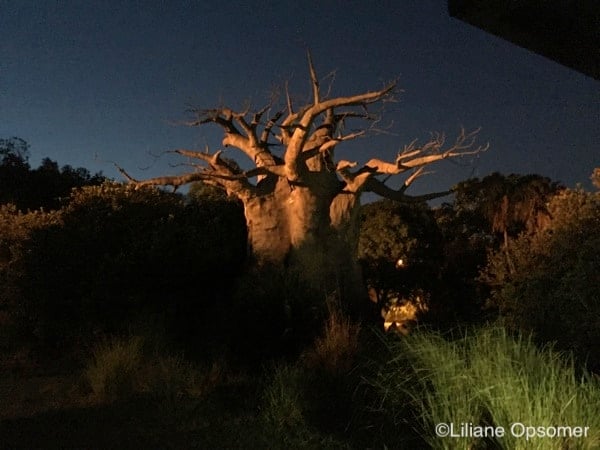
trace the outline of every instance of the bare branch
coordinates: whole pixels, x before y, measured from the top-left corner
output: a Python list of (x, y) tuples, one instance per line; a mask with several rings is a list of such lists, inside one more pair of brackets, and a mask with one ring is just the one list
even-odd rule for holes
[(187, 111), (194, 113), (197, 117), (196, 121), (192, 121), (185, 123), (189, 126), (197, 126), (208, 123), (215, 123), (222, 127), (227, 134), (236, 134), (241, 135), (238, 129), (233, 125), (232, 118), (232, 111), (226, 107), (221, 109), (190, 109)]
[(214, 170), (222, 172), (228, 175), (236, 175), (242, 173), (236, 163), (234, 166), (233, 161), (228, 161), (220, 157), (222, 151), (220, 150), (211, 155), (207, 152), (201, 152), (183, 149), (176, 149), (165, 152), (168, 153), (174, 153), (206, 162)]
[(113, 163), (113, 164), (116, 168), (129, 182), (138, 183), (139, 183), (139, 181), (135, 179), (127, 173), (124, 169), (114, 162)]
[(319, 83), (310, 52), (308, 50), (307, 54), (310, 76), (312, 85), (313, 95), (313, 102), (316, 106), (320, 101), (320, 90)]
[(326, 94), (325, 93), (325, 98), (328, 98), (331, 92), (333, 84), (334, 84), (336, 76), (336, 72), (335, 70), (331, 72), (325, 77), (325, 79), (329, 79), (329, 81)]
[[(282, 143), (287, 144), (297, 126), (298, 126), (297, 121), (299, 117), (301, 117), (310, 106), (304, 106), (300, 111), (290, 113), (283, 121), (279, 127), (282, 131), (281, 140)], [(291, 104), (287, 106), (289, 107)]]
[(253, 119), (251, 123), (251, 127), (255, 129), (260, 122), (260, 120), (266, 111), (267, 111), (271, 108), (271, 104), (269, 104), (254, 114)]
[(401, 173), (410, 169), (430, 164), (437, 161), (445, 159), (477, 154), (485, 151), (489, 148), (489, 144), (475, 148), (473, 146), (479, 129), (467, 134), (463, 128), (452, 147), (442, 151), (445, 140), (445, 135), (438, 133), (432, 134), (432, 139), (420, 148), (414, 150), (414, 142), (405, 147), (403, 152), (398, 155), (394, 163), (387, 162), (376, 158), (370, 160), (365, 166), (369, 169), (378, 174), (389, 174), (393, 175)]
[(254, 147), (258, 146), (258, 140), (256, 136), (255, 129), (245, 121), (245, 116), (247, 112), (241, 113), (234, 113), (234, 117), (236, 121), (240, 126), (244, 132), (251, 146)]
[(336, 166), (336, 170), (340, 172), (345, 170), (349, 168), (353, 168), (357, 166), (358, 162), (352, 162), (345, 160), (339, 160)]
[(293, 109), (292, 101), (289, 92), (289, 88), (287, 80), (285, 83), (286, 99), (287, 106), (288, 110), (288, 116), (292, 116), (294, 114)]
[(268, 121), (263, 130), (260, 139), (260, 144), (264, 146), (268, 144), (268, 139), (272, 129), (277, 123), (277, 122), (283, 115), (283, 111), (279, 111)]
[(276, 165), (272, 166), (268, 166), (258, 167), (250, 170), (243, 173), (243, 176), (247, 178), (251, 178), (259, 176), (274, 175), (280, 177), (285, 177), (285, 167), (282, 165)]
[(323, 154), (327, 152), (331, 152), (340, 142), (351, 140), (362, 137), (366, 134), (366, 129), (358, 132), (352, 133), (344, 136), (334, 137), (325, 136), (320, 139), (314, 139), (320, 141), (325, 141), (319, 145), (312, 146), (308, 149), (304, 150), (301, 154), (299, 159), (303, 162), (320, 154)]
[(266, 145), (261, 145), (256, 134), (256, 128), (261, 116), (269, 109), (269, 105), (261, 110), (254, 114), (253, 120), (250, 125), (246, 120), (247, 111), (241, 112), (235, 112), (229, 108), (225, 108), (202, 110), (189, 110), (197, 115), (197, 120), (187, 123), (191, 126), (197, 126), (207, 123), (216, 123), (224, 129), (225, 133), (222, 143), (225, 147), (231, 146), (236, 148), (244, 153), (258, 165), (271, 165), (275, 163), (272, 155), (268, 150)]
[[(395, 86), (394, 82), (381, 90), (348, 97), (341, 97), (328, 100), (313, 105), (303, 112), (297, 125), (288, 143), (287, 150), (285, 156), (286, 169), (288, 170), (288, 177), (293, 180), (298, 178), (302, 169), (299, 163), (299, 156), (303, 150), (304, 144), (312, 121), (319, 115), (330, 109), (332, 110), (339, 107), (362, 105), (378, 101), (391, 94)], [(284, 122), (288, 121), (289, 117)]]
[(425, 166), (421, 166), (416, 170), (404, 181), (403, 186), (398, 190), (402, 193), (405, 192), (410, 185), (417, 179), (423, 176), (433, 173), (433, 171), (431, 171), (425, 172), (424, 170)]
[(117, 169), (128, 181), (136, 186), (136, 188), (147, 186), (171, 186), (176, 187), (196, 181), (203, 180), (206, 176), (199, 172), (192, 173), (176, 176), (162, 176), (140, 181), (134, 178), (130, 175), (122, 168), (115, 163), (113, 163)]
[(423, 166), (413, 171), (413, 173), (404, 181), (404, 186), (407, 187), (411, 184), (418, 178), (424, 175), (424, 166)]
[(375, 193), (385, 198), (386, 198), (402, 202), (422, 202), (446, 196), (452, 193), (452, 191), (437, 192), (418, 196), (408, 196), (403, 193), (407, 188), (402, 187), (398, 190), (391, 189), (380, 181), (375, 178), (369, 178), (365, 183), (363, 190)]

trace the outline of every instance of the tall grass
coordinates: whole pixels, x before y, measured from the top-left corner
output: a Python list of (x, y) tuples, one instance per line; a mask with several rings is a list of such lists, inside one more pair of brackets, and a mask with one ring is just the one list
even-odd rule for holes
[(280, 365), (273, 367), (270, 379), (264, 390), (263, 394), (262, 415), (266, 421), (278, 429), (285, 429), (302, 425), (304, 424), (304, 415), (306, 408), (306, 404), (304, 398), (304, 392), (303, 379), (305, 376), (301, 368), (290, 365)]
[(308, 349), (303, 353), (302, 358), (307, 366), (312, 369), (322, 369), (333, 375), (341, 375), (346, 373), (352, 369), (359, 346), (359, 342), (360, 324), (354, 323), (342, 313), (338, 305), (334, 303), (329, 303), (329, 315), (324, 325), (322, 334), (316, 338), (312, 347)]
[[(591, 449), (600, 447), (600, 383), (587, 373), (578, 373), (571, 358), (553, 351), (550, 347), (538, 349), (531, 340), (519, 336), (513, 338), (502, 328), (486, 327), (470, 333), (465, 333), (454, 339), (448, 339), (431, 332), (419, 331), (399, 341), (388, 344), (392, 357), (369, 382), (378, 393), (383, 408), (393, 422), (399, 425), (411, 420), (425, 441), (434, 449), (466, 449), (486, 447), (509, 449)], [(510, 432), (510, 426), (515, 423), (538, 427), (576, 426), (589, 427), (587, 437), (533, 437), (529, 439), (515, 436)], [(504, 427), (506, 431), (504, 437), (488, 438), (476, 438), (460, 432), (461, 425)], [(453, 424), (458, 437), (436, 437), (435, 426), (440, 423)]]
[(85, 375), (93, 392), (98, 399), (105, 400), (113, 400), (127, 398), (136, 393), (142, 357), (142, 350), (143, 338), (135, 336), (126, 340), (122, 339), (113, 339), (103, 342), (97, 346), (93, 353), (93, 357), (88, 364), (85, 370)]
[(97, 346), (85, 370), (84, 374), (95, 396), (100, 400), (114, 401), (126, 399), (136, 395), (145, 395), (160, 400), (163, 404), (174, 403), (182, 396), (199, 397), (218, 383), (219, 376), (216, 364), (204, 371), (195, 367), (180, 356), (173, 356), (160, 352), (139, 335), (126, 338), (115, 338), (104, 341)]
[(270, 373), (262, 394), (261, 411), (263, 444), (268, 445), (268, 448), (337, 449), (348, 448), (348, 444), (334, 436), (316, 429), (308, 419), (313, 406), (306, 395), (316, 380), (308, 371), (297, 364), (275, 364), (268, 369)]

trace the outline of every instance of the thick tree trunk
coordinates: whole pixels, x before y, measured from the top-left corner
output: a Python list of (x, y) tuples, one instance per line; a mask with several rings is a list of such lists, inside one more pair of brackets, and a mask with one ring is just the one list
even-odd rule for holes
[(292, 244), (290, 232), (287, 203), (289, 200), (290, 188), (287, 182), (279, 179), (272, 193), (260, 196), (254, 196), (243, 199), (244, 211), (248, 232), (249, 256), (259, 264), (283, 264), (290, 251)]
[(313, 189), (303, 186), (291, 186), (284, 180), (280, 180), (271, 194), (246, 199), (244, 203), (248, 232), (248, 239), (251, 258), (259, 264), (274, 264), (297, 273), (302, 280), (325, 295), (330, 295), (335, 292), (345, 298), (356, 298), (365, 296), (361, 273), (356, 260), (356, 254), (358, 230), (358, 205), (357, 196), (353, 194), (339, 194), (335, 198), (323, 192), (315, 194)]

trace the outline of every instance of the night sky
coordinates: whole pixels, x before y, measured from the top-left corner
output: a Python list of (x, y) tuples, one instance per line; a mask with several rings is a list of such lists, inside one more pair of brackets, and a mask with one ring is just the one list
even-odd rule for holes
[[(463, 179), (499, 171), (503, 173), (537, 173), (574, 187), (578, 182), (588, 189), (592, 168), (600, 166), (600, 83), (588, 77), (449, 17), (444, 0), (411, 0), (387, 2), (317, 1), (289, 2), (82, 1), (0, 0), (0, 138), (19, 136), (31, 144), (31, 164), (36, 167), (44, 156), (122, 180), (110, 161), (116, 161), (138, 178), (177, 173), (166, 158), (156, 159), (150, 156), (172, 148), (219, 149), (222, 131), (212, 125), (191, 129), (177, 124), (190, 117), (184, 112), (189, 106), (242, 108), (249, 102), (258, 109), (288, 81), (297, 104), (310, 98), (306, 53), (309, 48), (320, 77), (335, 72), (334, 95), (348, 95), (377, 89), (396, 78), (402, 91), (396, 103), (387, 104), (383, 124), (390, 125), (389, 133), (376, 135), (338, 147), (337, 157), (364, 163), (371, 158), (393, 159), (397, 151), (415, 138), (426, 140), (430, 131), (445, 131), (451, 141), (462, 125), (468, 129), (481, 127), (480, 142), (489, 142), (490, 150), (476, 158), (436, 164), (436, 173), (416, 182), (412, 194), (445, 189)], [(235, 150), (227, 149), (225, 156), (236, 156)]]

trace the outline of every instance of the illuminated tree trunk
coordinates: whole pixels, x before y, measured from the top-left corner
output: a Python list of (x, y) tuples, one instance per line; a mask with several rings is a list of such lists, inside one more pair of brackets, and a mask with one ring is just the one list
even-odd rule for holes
[[(247, 198), (243, 203), (248, 231), (249, 255), (257, 265), (272, 264), (295, 272), (306, 282), (328, 295), (339, 289), (345, 296), (363, 295), (362, 280), (356, 257), (358, 218), (356, 201), (349, 201), (349, 197), (356, 199), (356, 195), (341, 194), (345, 201), (335, 200), (335, 192), (316, 192), (308, 186), (294, 186), (282, 179), (275, 184), (273, 191), (265, 195)], [(332, 188), (339, 184), (334, 174), (328, 174)]]

